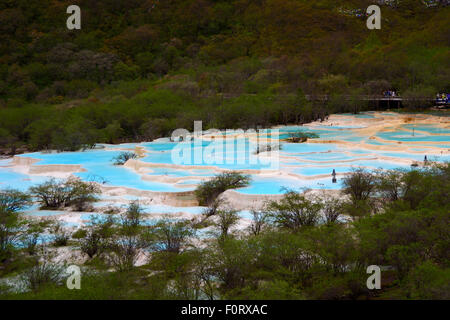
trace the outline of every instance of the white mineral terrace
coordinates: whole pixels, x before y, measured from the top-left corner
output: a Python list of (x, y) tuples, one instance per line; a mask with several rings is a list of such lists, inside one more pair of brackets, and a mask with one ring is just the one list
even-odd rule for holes
[[(237, 170), (251, 175), (252, 181), (248, 187), (225, 192), (223, 196), (231, 206), (241, 211), (244, 226), (250, 217), (250, 210), (259, 208), (269, 199), (278, 199), (283, 193), (283, 187), (297, 190), (312, 189), (312, 193), (323, 192), (336, 192), (340, 189), (342, 177), (354, 168), (383, 169), (409, 168), (414, 163), (422, 165), (426, 154), (428, 161), (444, 162), (450, 160), (450, 117), (419, 114), (400, 114), (389, 112), (368, 112), (357, 115), (343, 114), (330, 116), (327, 121), (300, 126), (278, 126), (276, 131), (264, 130), (243, 136), (231, 131), (224, 136), (208, 131), (201, 134), (199, 140), (182, 142), (172, 142), (167, 138), (159, 139), (152, 142), (115, 145), (100, 145), (95, 149), (82, 152), (39, 152), (20, 155), (13, 158), (0, 160), (0, 189), (9, 187), (25, 190), (52, 177), (63, 178), (73, 175), (85, 180), (98, 182), (103, 192), (100, 201), (94, 204), (95, 213), (84, 213), (61, 211), (42, 211), (34, 207), (26, 211), (27, 215), (63, 220), (67, 227), (76, 228), (89, 221), (92, 214), (100, 214), (112, 206), (123, 207), (132, 200), (139, 199), (150, 219), (171, 215), (175, 218), (193, 218), (203, 212), (204, 208), (199, 207), (192, 192), (200, 182), (226, 170)], [(304, 143), (287, 143), (290, 133), (300, 131), (315, 132), (320, 137)], [(124, 150), (133, 151), (139, 155), (138, 159), (130, 160), (123, 166), (115, 166), (111, 160)], [(264, 139), (271, 144), (279, 140), (281, 151), (255, 153), (258, 139)], [(240, 143), (246, 149), (210, 149), (217, 141)], [(174, 158), (175, 150), (189, 156), (181, 163)], [(333, 183), (331, 173), (336, 170), (337, 183)], [(219, 156), (233, 161), (220, 163)], [(196, 162), (192, 155), (200, 155), (200, 162)]]

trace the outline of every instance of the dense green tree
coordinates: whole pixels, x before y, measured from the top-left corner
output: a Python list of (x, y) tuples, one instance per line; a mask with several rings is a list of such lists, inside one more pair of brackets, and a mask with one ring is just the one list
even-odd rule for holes
[(171, 221), (166, 219), (158, 222), (155, 226), (155, 230), (158, 241), (154, 244), (154, 248), (159, 251), (163, 251), (177, 254), (181, 252), (186, 249), (189, 244), (191, 238), (195, 235), (195, 231), (191, 226), (189, 221)]
[(303, 195), (291, 190), (287, 190), (280, 202), (273, 201), (269, 203), (266, 209), (270, 214), (276, 225), (283, 228), (296, 232), (300, 230), (303, 227), (312, 227), (318, 224), (320, 219), (320, 212), (322, 208), (322, 204), (308, 199)]
[(122, 213), (115, 223), (114, 230), (108, 242), (106, 253), (108, 263), (112, 265), (118, 272), (126, 272), (132, 270), (139, 257), (142, 253), (142, 249), (150, 247), (154, 240), (154, 237), (147, 230), (144, 225), (144, 221), (141, 207), (137, 201), (133, 201), (129, 205), (126, 212)]
[(27, 207), (31, 204), (31, 200), (30, 196), (20, 191), (11, 189), (9, 189), (0, 191), (0, 260), (2, 261), (10, 256), (25, 229), (25, 222), (20, 215), (20, 211)]
[(226, 172), (212, 178), (212, 179), (204, 182), (198, 186), (195, 192), (196, 196), (199, 201), (200, 205), (209, 205), (213, 203), (218, 197), (222, 193), (230, 189), (234, 189), (244, 187), (248, 185), (250, 181), (250, 177), (248, 175), (244, 175), (238, 172)]
[(80, 211), (86, 208), (87, 205), (97, 200), (97, 196), (100, 192), (98, 186), (93, 182), (84, 182), (76, 178), (69, 178), (65, 180), (57, 180), (53, 178), (37, 186), (30, 187), (30, 193), (36, 198), (43, 208), (56, 209), (71, 206)]

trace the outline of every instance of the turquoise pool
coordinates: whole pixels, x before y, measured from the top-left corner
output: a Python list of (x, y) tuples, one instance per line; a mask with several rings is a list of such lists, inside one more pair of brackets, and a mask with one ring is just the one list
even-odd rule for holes
[[(114, 145), (102, 144), (99, 148), (82, 152), (72, 152), (50, 153), (38, 152), (20, 155), (26, 157), (41, 159), (35, 165), (70, 164), (80, 166), (87, 171), (74, 173), (84, 180), (101, 182), (106, 185), (161, 192), (175, 192), (192, 190), (201, 179), (193, 176), (205, 178), (213, 176), (222, 169), (235, 170), (261, 170), (260, 174), (253, 174), (252, 185), (237, 191), (248, 194), (279, 194), (282, 187), (300, 188), (337, 189), (340, 185), (331, 183), (331, 179), (314, 179), (314, 176), (331, 174), (333, 168), (338, 173), (345, 173), (358, 166), (387, 169), (410, 168), (410, 161), (422, 161), (425, 155), (432, 161), (450, 161), (450, 128), (440, 127), (430, 124), (404, 124), (394, 127), (379, 128), (380, 117), (399, 116), (395, 113), (364, 113), (359, 115), (343, 114), (338, 117), (344, 124), (340, 126), (312, 125), (279, 127), (281, 138), (289, 136), (289, 132), (300, 130), (318, 133), (320, 138), (312, 142), (298, 144), (282, 142), (279, 167), (272, 167), (270, 163), (260, 161), (266, 155), (256, 156), (255, 136), (249, 138), (240, 138), (224, 148), (212, 141), (206, 140), (179, 143), (171, 142), (167, 139), (159, 139), (153, 142)], [(11, 160), (0, 160), (0, 189), (9, 187), (25, 190), (31, 186), (46, 181), (49, 177), (45, 175), (30, 175), (22, 168), (11, 167)], [(146, 152), (145, 156), (139, 160), (153, 165), (139, 173), (127, 167), (113, 165), (112, 159), (124, 149), (131, 149), (141, 146)], [(266, 170), (293, 173), (306, 176), (312, 179), (289, 178), (287, 175), (271, 177), (264, 175)], [(164, 183), (152, 179), (153, 176), (165, 176), (169, 178), (176, 178), (177, 183)], [(369, 126), (374, 118), (378, 118), (374, 122), (378, 131), (366, 131), (360, 128)], [(398, 141), (408, 148), (408, 152), (394, 151)], [(361, 142), (380, 147), (380, 150), (365, 149)], [(165, 210), (173, 212), (179, 209), (149, 207), (149, 210)], [(329, 143), (319, 143), (321, 141), (338, 140), (347, 142), (343, 144)], [(369, 139), (373, 134), (387, 142)], [(180, 157), (188, 163), (177, 163)], [(432, 147), (442, 148), (442, 153)], [(361, 127), (355, 120), (361, 120)], [(392, 129), (392, 131), (379, 131), (384, 129)], [(214, 171), (206, 166), (216, 167)], [(195, 155), (200, 155), (198, 162)], [(345, 126), (347, 120), (350, 126)], [(383, 149), (383, 145), (390, 148)]]

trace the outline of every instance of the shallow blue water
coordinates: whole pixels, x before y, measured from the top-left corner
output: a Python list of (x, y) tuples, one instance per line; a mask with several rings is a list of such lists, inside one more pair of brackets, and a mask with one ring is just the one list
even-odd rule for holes
[(17, 189), (23, 191), (27, 190), (30, 186), (41, 183), (47, 180), (48, 178), (40, 176), (31, 176), (16, 172), (8, 168), (4, 168), (0, 167), (0, 189), (5, 189), (10, 188)]
[(339, 150), (339, 147), (335, 145), (331, 144), (319, 143), (285, 143), (284, 145), (283, 143), (281, 154), (310, 153), (325, 152)]
[[(296, 156), (300, 161), (302, 160), (323, 161), (334, 161), (338, 162), (344, 160), (350, 160), (355, 158), (344, 153), (334, 152), (328, 152), (326, 153), (319, 153), (300, 155)], [(357, 156), (360, 157), (362, 156)]]
[(365, 141), (365, 143), (373, 145), (390, 145), (389, 141), (388, 143), (381, 142), (377, 140), (371, 139), (367, 139), (369, 140)]
[(438, 134), (443, 134), (450, 135), (450, 128), (445, 128), (439, 127), (429, 124), (422, 124), (418, 125), (412, 124), (405, 124), (407, 125), (403, 125), (403, 128), (411, 130), (427, 132), (427, 133)]
[[(210, 141), (176, 143), (163, 139), (146, 143), (133, 143), (117, 145), (103, 145), (106, 149), (96, 149), (82, 152), (44, 153), (30, 153), (23, 156), (41, 159), (36, 165), (60, 164), (79, 164), (87, 171), (75, 174), (83, 179), (103, 182), (108, 185), (155, 191), (171, 192), (192, 190), (185, 185), (199, 183), (199, 179), (188, 179), (193, 176), (210, 177), (217, 173), (213, 170), (201, 168), (205, 166), (214, 166), (219, 168), (236, 170), (251, 169), (271, 169), (270, 164), (264, 163), (252, 152), (256, 149), (254, 142), (242, 138), (237, 140), (239, 147), (233, 144), (231, 148), (223, 148)], [(341, 140), (349, 142), (364, 142), (374, 145), (394, 145), (399, 141), (420, 153), (397, 152), (357, 149), (348, 144), (349, 148), (323, 143), (282, 143), (281, 156), (288, 157), (281, 160), (281, 166), (287, 164), (291, 166), (309, 164), (313, 166), (288, 168), (292, 172), (307, 176), (331, 174), (333, 168), (339, 173), (347, 172), (356, 166), (366, 166), (370, 168), (394, 169), (400, 167), (407, 169), (408, 165), (400, 165), (395, 160), (389, 161), (375, 160), (380, 156), (422, 161), (428, 151), (419, 147), (432, 146), (450, 149), (450, 129), (427, 125), (404, 124), (402, 129), (390, 132), (380, 132), (377, 136), (390, 142), (387, 143), (379, 142), (358, 134), (358, 126), (339, 127), (333, 126), (292, 126), (280, 128), (281, 137), (288, 137), (289, 133), (297, 130), (315, 132), (324, 140)], [(141, 161), (157, 164), (177, 164), (176, 151), (181, 155), (187, 154), (184, 165), (196, 165), (198, 169), (178, 169), (161, 167), (151, 168), (146, 175), (150, 178), (155, 175), (161, 175), (171, 177), (186, 178), (174, 185), (173, 184), (142, 180), (140, 175), (125, 167), (113, 165), (112, 159), (125, 148), (132, 149), (137, 146), (143, 147), (148, 153)], [(337, 184), (331, 184), (331, 179), (304, 180), (285, 178), (269, 178), (254, 176), (254, 180), (250, 186), (239, 190), (239, 192), (254, 194), (278, 194), (283, 186), (298, 188), (304, 187), (317, 188), (339, 188)], [(29, 187), (48, 179), (43, 176), (31, 176), (14, 171), (6, 167), (11, 160), (0, 160), (0, 188), (11, 187), (25, 190)], [(427, 155), (429, 160), (450, 161), (449, 152), (445, 152), (440, 156)], [(371, 114), (364, 113), (354, 117), (365, 119), (374, 118)], [(387, 117), (396, 113), (385, 113)], [(196, 161), (196, 155), (200, 155), (200, 160)], [(416, 135), (412, 136), (412, 127)], [(223, 162), (216, 162), (219, 157)], [(165, 209), (171, 211), (178, 209)]]
[(352, 168), (363, 167), (367, 167), (370, 169), (382, 169), (389, 170), (403, 168), (401, 169), (406, 169), (410, 167), (411, 166), (403, 164), (393, 161), (369, 160), (356, 160), (358, 161), (353, 161), (350, 163)]
[(168, 168), (162, 167), (160, 168), (151, 168), (152, 172), (149, 172), (148, 175), (162, 175), (172, 177), (181, 177), (200, 176), (212, 176), (214, 175), (214, 171), (205, 169), (183, 170)]
[(393, 132), (379, 132), (376, 136), (381, 138), (385, 140), (406, 141), (411, 142), (415, 141), (422, 142), (446, 142), (450, 141), (450, 135), (428, 135), (423, 133), (417, 132), (413, 135), (411, 131), (395, 131)]
[(177, 185), (190, 185), (197, 184), (197, 185), (201, 183), (202, 180), (194, 179), (189, 179), (191, 180), (186, 180), (178, 182)]
[(322, 175), (323, 175), (327, 174), (331, 176), (334, 168), (337, 174), (338, 173), (343, 173), (350, 172), (352, 167), (350, 166), (340, 167), (342, 166), (334, 166), (333, 168), (329, 167), (305, 167), (294, 169), (291, 171), (294, 173), (307, 176)]
[(27, 211), (24, 211), (24, 215), (36, 216), (41, 217), (53, 216), (60, 215), (67, 213), (67, 211), (49, 210), (31, 210)]
[(286, 188), (297, 190), (301, 190), (302, 188), (325, 189), (339, 189), (340, 187), (339, 183), (333, 184), (331, 178), (310, 180), (306, 180), (291, 178), (281, 178), (263, 177), (253, 176), (251, 185), (249, 187), (237, 189), (236, 191), (245, 194), (283, 194)]
[(63, 222), (63, 226), (68, 228), (72, 228), (76, 227), (75, 228), (80, 226), (80, 224), (75, 222)]
[[(37, 245), (47, 244), (50, 243), (55, 240), (55, 236), (51, 234), (40, 234), (37, 240)], [(17, 248), (24, 248), (25, 246), (23, 242), (19, 240), (17, 240), (12, 242), (13, 246)]]
[[(81, 216), (81, 220), (83, 220), (87, 226), (92, 224), (94, 220), (98, 223), (105, 222), (108, 217), (108, 215), (100, 213), (86, 213)], [(142, 225), (151, 226), (156, 224), (161, 219), (157, 219), (150, 217), (146, 216), (144, 211), (142, 218)], [(114, 215), (114, 220), (120, 223), (121, 219), (120, 215)], [(70, 225), (78, 225), (75, 223), (67, 223)], [(170, 221), (174, 219), (166, 219)]]
[(144, 213), (150, 213), (148, 214), (157, 213), (170, 213), (174, 214), (176, 213), (183, 212), (193, 214), (200, 214), (204, 212), (205, 208), (206, 207), (177, 207), (165, 205), (141, 205), (142, 208)]
[(335, 169), (336, 173), (346, 173), (350, 172), (354, 169), (361, 167), (372, 169), (383, 169), (387, 170), (396, 169), (405, 169), (410, 167), (408, 165), (400, 164), (393, 161), (369, 160), (356, 160), (351, 162), (341, 163), (337, 163), (330, 166), (326, 166), (302, 167), (293, 169), (292, 172), (298, 174), (308, 176), (321, 175), (328, 174), (331, 176), (333, 169)]
[(100, 222), (105, 221), (108, 216), (106, 214), (98, 213), (83, 213), (80, 218), (83, 221), (88, 221), (87, 225), (91, 223), (93, 219), (96, 219), (97, 222)]
[(421, 161), (424, 160), (425, 155), (427, 155), (428, 160), (444, 162), (445, 161), (450, 161), (450, 154), (436, 155), (432, 155), (428, 154), (428, 156), (426, 151), (421, 154), (416, 154), (400, 152), (394, 152), (374, 151), (378, 154), (382, 156), (398, 158), (409, 159), (417, 161)]
[(238, 214), (241, 218), (252, 220), (253, 219), (253, 215), (251, 211), (249, 210), (241, 210), (243, 211), (239, 211)]
[(39, 159), (41, 160), (35, 164), (37, 165), (64, 164), (79, 164), (83, 165), (94, 164), (102, 163), (103, 164), (107, 163), (112, 165), (113, 162), (112, 159), (120, 154), (121, 151), (99, 150), (88, 150), (84, 151), (74, 152), (46, 153), (40, 152), (30, 153), (20, 156), (24, 156)]
[[(206, 166), (215, 166), (220, 168), (233, 170), (256, 169), (267, 169), (271, 167), (270, 164), (263, 162), (255, 155), (256, 145), (247, 139), (237, 139), (236, 141), (232, 140), (228, 141), (217, 140), (214, 143), (209, 141), (195, 142), (186, 142), (180, 143), (166, 151), (152, 152), (140, 160), (144, 162), (160, 164), (169, 164), (190, 166), (195, 165), (199, 167)], [(149, 143), (146, 148), (151, 148)]]
[(177, 188), (169, 184), (142, 180), (140, 176), (132, 170), (122, 166), (118, 166), (114, 165), (112, 159), (121, 153), (121, 151), (97, 150), (88, 150), (83, 152), (40, 153), (30, 153), (23, 156), (41, 159), (36, 165), (61, 164), (77, 164), (82, 166), (87, 172), (77, 172), (75, 175), (85, 180), (106, 181), (106, 184), (113, 186), (121, 186), (143, 190), (154, 190), (168, 192), (175, 192), (184, 191), (190, 189)]

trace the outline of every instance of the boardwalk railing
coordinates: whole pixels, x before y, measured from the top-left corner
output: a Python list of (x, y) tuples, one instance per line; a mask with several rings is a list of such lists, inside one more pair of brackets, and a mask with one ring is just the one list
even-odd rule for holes
[[(396, 96), (372, 95), (339, 95), (339, 98), (346, 100), (376, 101), (425, 101), (434, 102), (437, 100), (432, 97), (421, 97), (407, 98), (400, 96)], [(305, 95), (306, 99), (310, 101), (327, 101), (331, 99), (331, 95), (323, 95), (319, 94), (317, 95), (313, 95), (307, 94), (309, 95)], [(255, 96), (258, 94), (239, 94), (227, 93), (223, 93), (218, 95), (226, 99), (236, 98), (240, 96)], [(288, 94), (280, 94), (276, 95), (278, 96), (292, 96)]]
[[(435, 101), (435, 98), (427, 97), (423, 97), (405, 98), (401, 96), (394, 96), (374, 95), (340, 95), (339, 97), (345, 100), (349, 100), (372, 101), (428, 101), (430, 102)], [(306, 95), (306, 99), (313, 101), (328, 101), (331, 97), (328, 95)]]

